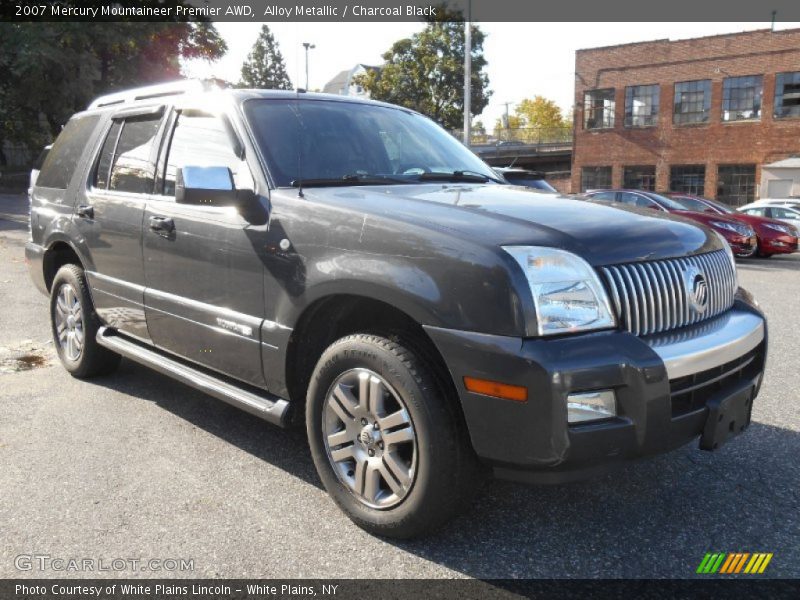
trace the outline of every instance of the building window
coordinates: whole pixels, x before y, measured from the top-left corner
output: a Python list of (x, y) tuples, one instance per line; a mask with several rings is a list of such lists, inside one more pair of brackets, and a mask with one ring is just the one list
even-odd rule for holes
[(676, 83), (674, 87), (674, 107), (673, 122), (676, 124), (699, 123), (707, 122), (709, 118), (711, 99), (711, 80), (700, 80)]
[(644, 127), (655, 126), (657, 122), (659, 107), (659, 85), (644, 85), (642, 86), (632, 86), (626, 87), (625, 94), (625, 127)]
[(717, 193), (717, 200), (724, 202), (732, 206), (741, 206), (751, 202), (755, 199), (756, 179), (756, 169), (755, 165), (719, 165), (718, 170)]
[(655, 191), (655, 166), (625, 166), (623, 172), (623, 187), (629, 189), (636, 189), (648, 191)]
[(595, 189), (611, 189), (612, 167), (606, 166), (604, 167), (583, 167), (581, 171), (581, 191), (585, 191)]
[(793, 72), (789, 73), (778, 73), (776, 77), (776, 86), (775, 93), (774, 114), (776, 118), (781, 118), (800, 117), (800, 72)]
[(670, 191), (702, 196), (704, 194), (705, 182), (705, 165), (679, 165), (670, 167)]
[(598, 129), (613, 128), (615, 120), (615, 91), (612, 87), (611, 89), (594, 90), (585, 92), (584, 119), (584, 129)]
[(761, 113), (762, 85), (762, 75), (725, 78), (723, 85), (723, 98), (722, 117), (723, 121), (730, 121), (754, 119), (760, 119)]

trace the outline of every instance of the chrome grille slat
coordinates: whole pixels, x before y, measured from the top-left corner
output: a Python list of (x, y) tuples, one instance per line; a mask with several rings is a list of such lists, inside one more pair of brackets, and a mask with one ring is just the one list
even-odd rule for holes
[[(735, 271), (724, 250), (694, 256), (664, 260), (608, 266), (599, 269), (609, 290), (612, 303), (621, 327), (636, 335), (648, 335), (678, 328), (703, 321), (723, 313), (733, 305), (736, 283)], [(684, 282), (684, 274), (691, 268), (696, 268), (705, 276), (707, 287), (707, 303), (705, 312), (698, 312), (693, 306)]]

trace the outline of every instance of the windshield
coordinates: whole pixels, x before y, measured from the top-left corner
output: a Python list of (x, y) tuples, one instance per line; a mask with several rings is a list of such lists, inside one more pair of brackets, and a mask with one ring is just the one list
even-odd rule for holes
[(646, 195), (660, 204), (664, 207), (673, 210), (691, 210), (693, 209), (688, 209), (680, 203), (674, 200), (663, 195), (651, 192), (647, 192)]
[(245, 112), (254, 132), (256, 140), (267, 161), (271, 175), (279, 187), (296, 186), (302, 177), (302, 185), (369, 184), (391, 184), (446, 180), (463, 181), (499, 181), (496, 174), (484, 163), (452, 136), (428, 119), (409, 111), (376, 105), (346, 102), (287, 98), (283, 99), (256, 99), (245, 102)]
[(681, 196), (683, 197), (672, 198), (672, 200), (680, 204), (687, 210), (698, 212), (709, 212), (710, 210), (708, 206), (702, 202), (695, 199)]
[(706, 201), (719, 211), (723, 213), (730, 214), (735, 214), (735, 211), (730, 207), (720, 202), (712, 200), (707, 199)]

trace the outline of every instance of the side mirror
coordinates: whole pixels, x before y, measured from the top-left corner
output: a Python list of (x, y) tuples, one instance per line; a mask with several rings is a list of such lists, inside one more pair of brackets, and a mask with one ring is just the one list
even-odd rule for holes
[(211, 167), (186, 166), (177, 169), (175, 189), (176, 203), (185, 204), (224, 207), (234, 206), (239, 207), (245, 200), (244, 196), (252, 197), (252, 191), (248, 195), (247, 190), (237, 192), (231, 171), (228, 167), (216, 166)]

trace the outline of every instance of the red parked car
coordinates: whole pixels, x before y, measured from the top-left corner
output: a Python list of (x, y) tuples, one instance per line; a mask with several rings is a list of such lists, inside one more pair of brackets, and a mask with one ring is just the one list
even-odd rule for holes
[(788, 254), (798, 250), (798, 243), (797, 230), (791, 225), (779, 220), (736, 212), (725, 204), (697, 196), (685, 194), (671, 194), (672, 198), (689, 209), (695, 211), (703, 211), (707, 213), (721, 215), (750, 225), (755, 230), (758, 240), (758, 256), (766, 258), (776, 254)]
[(586, 192), (585, 196), (594, 200), (617, 202), (633, 206), (663, 211), (690, 219), (700, 223), (718, 232), (726, 240), (737, 257), (751, 257), (757, 252), (757, 238), (755, 230), (748, 224), (732, 218), (715, 213), (690, 211), (682, 204), (677, 201), (663, 195), (648, 191), (620, 189), (622, 190), (597, 190)]

